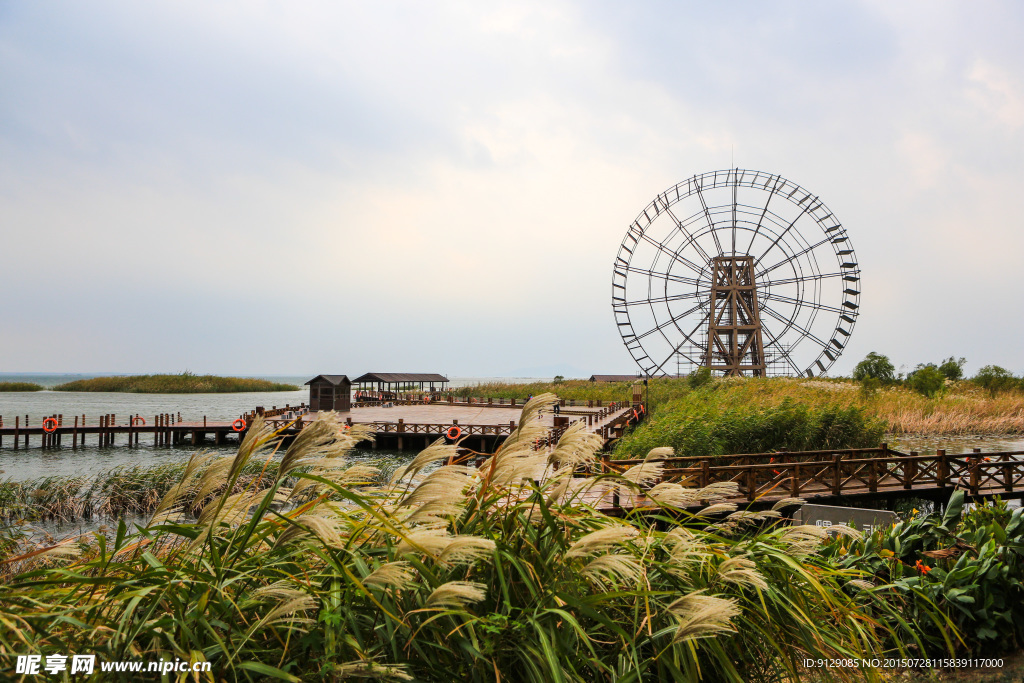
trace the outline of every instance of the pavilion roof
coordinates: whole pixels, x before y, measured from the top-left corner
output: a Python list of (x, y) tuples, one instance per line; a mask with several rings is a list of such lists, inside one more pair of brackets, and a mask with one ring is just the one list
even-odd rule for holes
[(368, 382), (400, 383), (411, 382), (449, 382), (448, 378), (440, 374), (434, 373), (367, 373), (353, 380), (353, 383)]

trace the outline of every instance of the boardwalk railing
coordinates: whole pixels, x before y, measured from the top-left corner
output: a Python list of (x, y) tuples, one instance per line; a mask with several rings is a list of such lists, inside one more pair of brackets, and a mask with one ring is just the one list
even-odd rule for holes
[[(663, 464), (663, 480), (703, 487), (717, 482), (735, 482), (746, 501), (787, 497), (833, 497), (910, 492), (922, 493), (959, 488), (973, 495), (993, 495), (1003, 493), (1024, 493), (1024, 451), (951, 455), (940, 449), (933, 455), (906, 454), (893, 451), (884, 445), (876, 449), (860, 449), (723, 456), (711, 459), (686, 457), (656, 459)], [(620, 471), (643, 460), (604, 461), (606, 471)]]
[[(507, 408), (524, 406), (529, 399), (522, 398), (478, 397), (460, 397), (449, 394), (431, 393), (404, 393), (372, 392), (362, 391), (355, 393), (352, 403), (353, 407), (374, 407), (382, 404), (407, 405), (439, 404), (453, 406), (494, 407)], [(625, 401), (612, 402), (596, 400), (559, 399), (559, 405), (563, 408), (608, 408), (625, 405)]]

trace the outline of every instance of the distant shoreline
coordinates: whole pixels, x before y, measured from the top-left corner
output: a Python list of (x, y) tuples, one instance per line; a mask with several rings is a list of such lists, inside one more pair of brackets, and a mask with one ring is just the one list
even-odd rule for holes
[(164, 374), (150, 375), (108, 376), (77, 380), (51, 387), (51, 391), (76, 392), (132, 393), (159, 394), (225, 393), (241, 393), (287, 391), (296, 391), (301, 388), (297, 385), (252, 378), (226, 377), (211, 375), (195, 375), (188, 372), (175, 375)]

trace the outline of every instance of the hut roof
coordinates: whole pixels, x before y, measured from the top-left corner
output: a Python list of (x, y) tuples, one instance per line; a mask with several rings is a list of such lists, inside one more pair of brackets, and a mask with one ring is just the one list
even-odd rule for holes
[(310, 385), (319, 380), (323, 380), (334, 386), (337, 386), (344, 383), (351, 383), (346, 375), (319, 375), (304, 383), (306, 385)]
[(367, 373), (353, 380), (354, 383), (365, 382), (383, 382), (388, 383), (411, 382), (449, 382), (448, 378), (440, 374), (434, 373)]
[(592, 375), (589, 379), (589, 381), (596, 382), (630, 382), (635, 381), (639, 378), (635, 375), (623, 374), (613, 374), (609, 375)]

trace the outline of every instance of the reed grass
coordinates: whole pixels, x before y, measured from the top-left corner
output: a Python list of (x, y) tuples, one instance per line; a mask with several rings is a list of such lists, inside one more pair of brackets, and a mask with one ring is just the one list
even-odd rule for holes
[(45, 390), (43, 386), (36, 383), (11, 381), (2, 381), (0, 384), (0, 392), (32, 392)]
[[(991, 396), (989, 392), (969, 381), (950, 382), (936, 398), (928, 398), (904, 386), (891, 386), (867, 392), (859, 384), (849, 379), (761, 378), (716, 378), (703, 388), (692, 389), (685, 378), (654, 378), (644, 392), (644, 400), (648, 400), (657, 417), (679, 412), (673, 419), (682, 419), (697, 406), (708, 403), (701, 392), (715, 392), (721, 398), (713, 403), (724, 410), (731, 406), (746, 406), (759, 410), (780, 406), (787, 401), (815, 410), (817, 406), (830, 405), (839, 410), (858, 409), (868, 418), (879, 419), (888, 433), (915, 435), (1024, 434), (1024, 392), (1007, 391)], [(538, 383), (525, 385), (493, 383), (455, 389), (459, 395), (523, 398), (550, 390), (567, 399), (615, 401), (629, 401), (632, 397), (630, 383), (595, 383), (579, 380), (570, 380), (560, 384)]]
[[(803, 679), (802, 658), (863, 658), (907, 650), (914, 640), (895, 607), (848, 588), (862, 574), (830, 565), (816, 550), (821, 531), (770, 526), (750, 533), (669, 507), (662, 519), (638, 514), (615, 520), (588, 506), (571, 480), (576, 466), (593, 462), (600, 441), (579, 428), (567, 430), (551, 454), (531, 448), (543, 428), (534, 416), (554, 399), (542, 394), (525, 406), (517, 431), (480, 468), (453, 465), (424, 470), (457, 454), (454, 446), (436, 442), (383, 485), (371, 485), (373, 472), (346, 459), (347, 451), (370, 435), (357, 427), (346, 431), (333, 414), (322, 415), (284, 450), (279, 436), (258, 417), (235, 456), (213, 460), (197, 455), (155, 509), (153, 521), (131, 534), (122, 523), (113, 539), (97, 534), (1, 558), (0, 566), (16, 567), (0, 590), (0, 655), (30, 652), (93, 652), (103, 659), (174, 658), (211, 661), (215, 680), (333, 681), (355, 679), (443, 681), (774, 681)], [(606, 476), (590, 479), (588, 485), (639, 489), (652, 471)], [(267, 467), (278, 457), (279, 465), (265, 490), (241, 483), (247, 467)], [(823, 669), (822, 680), (882, 680), (876, 670)], [(193, 486), (201, 506), (194, 522), (181, 519)], [(691, 493), (714, 502), (727, 492), (708, 489)]]
[(225, 377), (210, 375), (196, 375), (187, 372), (175, 375), (167, 374), (98, 377), (73, 381), (52, 387), (56, 391), (99, 392), (154, 393), (222, 393), (296, 391), (300, 388), (294, 385), (253, 378)]
[[(115, 519), (120, 517), (146, 515), (152, 513), (164, 495), (179, 483), (186, 469), (185, 462), (155, 466), (121, 466), (93, 477), (73, 476), (53, 476), (24, 481), (0, 480), (0, 520), (22, 520), (67, 523), (96, 518)], [(266, 488), (277, 469), (277, 463), (272, 461), (265, 464), (252, 464), (243, 469), (239, 485)], [(182, 492), (184, 502), (191, 511), (201, 507), (201, 501), (195, 500), (195, 487)]]

